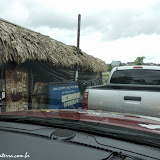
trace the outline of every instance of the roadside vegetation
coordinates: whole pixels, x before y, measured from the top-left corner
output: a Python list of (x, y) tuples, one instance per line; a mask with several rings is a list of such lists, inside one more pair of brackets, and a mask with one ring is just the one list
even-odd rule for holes
[(103, 84), (106, 84), (107, 80), (109, 76), (110, 72), (106, 72), (102, 73), (102, 78)]

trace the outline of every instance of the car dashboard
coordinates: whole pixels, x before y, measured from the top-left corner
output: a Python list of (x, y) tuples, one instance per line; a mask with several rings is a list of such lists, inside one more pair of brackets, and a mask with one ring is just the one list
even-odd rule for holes
[[(0, 121), (0, 143), (1, 141), (0, 150), (0, 157), (6, 159), (10, 156), (22, 156), (17, 159), (27, 159), (25, 158), (36, 160), (45, 160), (43, 159), (51, 160), (55, 159), (60, 160), (64, 159), (67, 160), (86, 160), (94, 160), (99, 159), (120, 160), (124, 159), (129, 160), (135, 159), (151, 160), (160, 158), (160, 149), (148, 146), (115, 139), (112, 138), (99, 136), (77, 131), (66, 129), (60, 128), (48, 127), (39, 125), (25, 124), (23, 123), (5, 122)], [(12, 157), (8, 159), (16, 159)]]

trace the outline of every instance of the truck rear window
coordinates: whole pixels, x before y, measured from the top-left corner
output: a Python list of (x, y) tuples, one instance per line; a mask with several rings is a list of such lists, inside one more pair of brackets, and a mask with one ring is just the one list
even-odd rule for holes
[(118, 70), (113, 73), (110, 83), (117, 84), (133, 84), (150, 85), (160, 85), (160, 70), (156, 70), (140, 69), (130, 69), (128, 70)]

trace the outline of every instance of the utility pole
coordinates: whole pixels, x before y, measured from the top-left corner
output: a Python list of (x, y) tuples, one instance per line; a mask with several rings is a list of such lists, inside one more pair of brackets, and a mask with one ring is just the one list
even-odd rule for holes
[[(77, 56), (79, 56), (79, 51), (80, 37), (80, 28), (81, 20), (81, 16), (82, 15), (78, 14), (78, 24), (77, 37)], [(78, 68), (79, 70), (78, 64), (76, 64), (75, 77), (75, 81), (79, 80), (78, 79)]]

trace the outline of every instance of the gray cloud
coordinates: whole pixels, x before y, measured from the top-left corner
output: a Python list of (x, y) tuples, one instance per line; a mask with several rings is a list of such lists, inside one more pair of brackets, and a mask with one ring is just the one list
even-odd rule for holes
[(29, 23), (30, 25), (35, 27), (40, 26), (47, 26), (53, 28), (51, 27), (56, 28), (67, 29), (71, 29), (75, 28), (76, 23), (75, 23), (73, 19), (70, 18), (70, 16), (64, 15), (61, 13), (57, 13), (59, 12), (48, 10), (50, 11), (44, 12), (46, 11), (40, 11), (39, 9), (37, 10), (31, 11), (30, 14), (30, 18)]
[[(150, 35), (153, 34), (160, 34), (160, 3), (156, 3), (148, 8), (143, 9), (145, 10), (135, 9), (129, 9), (117, 10), (107, 9), (100, 11), (93, 11), (87, 14), (82, 14), (82, 21), (81, 23), (83, 34), (88, 34), (88, 32), (100, 32), (102, 36), (102, 41), (107, 41), (119, 39), (121, 38), (132, 37), (142, 34)], [(15, 0), (9, 1), (5, 0), (1, 0), (0, 5), (1, 16), (5, 19), (10, 20), (21, 25), (25, 25), (26, 27), (33, 28), (37, 28), (43, 26), (47, 26), (50, 28), (56, 28), (68, 30), (69, 32), (76, 28), (77, 28), (77, 14), (75, 15), (67, 10), (63, 12), (54, 6), (47, 8), (41, 4), (36, 1), (29, 0), (25, 1), (18, 1), (22, 7), (23, 7), (25, 11), (27, 16), (19, 15), (13, 17), (13, 10), (14, 12), (13, 6), (17, 1)], [(77, 12), (75, 10), (74, 14)]]
[[(49, 9), (44, 7), (42, 4), (38, 3), (38, 1), (26, 0), (28, 1), (18, 1), (19, 4), (24, 8), (27, 13), (28, 11), (28, 18), (24, 17), (25, 21), (25, 26), (32, 28), (34, 28), (42, 26), (47, 26), (51, 28), (57, 28), (68, 29), (70, 30), (76, 27), (77, 23), (77, 20), (75, 23), (74, 17), (68, 14), (60, 12), (56, 7), (56, 5), (54, 8), (54, 6), (50, 8)], [(15, 5), (17, 1), (15, 0), (14, 0), (10, 3), (7, 3), (9, 2), (5, 0), (1, 0), (0, 5), (1, 14), (1, 18), (7, 19), (19, 24), (20, 25), (24, 25), (21, 20), (19, 21), (18, 22), (18, 17), (22, 16), (23, 18), (23, 15), (16, 15), (16, 17), (12, 17), (13, 15), (14, 5)]]
[(160, 20), (159, 22), (160, 16), (160, 3), (158, 3), (153, 6), (144, 10), (131, 9), (127, 9), (115, 11), (111, 10), (105, 11), (98, 13), (92, 17), (87, 17), (91, 20), (85, 20), (85, 23), (86, 27), (91, 27), (95, 29), (96, 31), (100, 31), (102, 34), (102, 39), (105, 40), (114, 40), (122, 38), (133, 37), (142, 34), (149, 35), (156, 34), (160, 34)]

